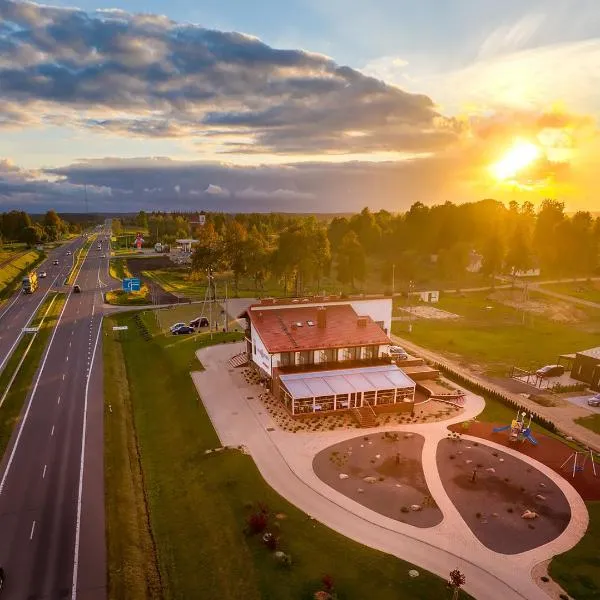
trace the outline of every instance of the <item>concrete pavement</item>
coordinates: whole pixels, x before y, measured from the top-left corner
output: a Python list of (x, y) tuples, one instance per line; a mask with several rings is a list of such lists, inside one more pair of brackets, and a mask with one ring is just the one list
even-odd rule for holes
[[(585, 504), (570, 484), (551, 470), (523, 455), (502, 447), (502, 451), (512, 453), (540, 470), (560, 486), (570, 503), (573, 517), (563, 534), (548, 544), (530, 551), (512, 556), (501, 555), (486, 548), (471, 532), (446, 494), (436, 469), (435, 453), (439, 440), (446, 437), (448, 424), (473, 417), (483, 409), (484, 401), (469, 393), (465, 412), (445, 422), (416, 425), (387, 426), (373, 430), (345, 430), (319, 433), (297, 434), (280, 431), (258, 398), (261, 388), (255, 387), (255, 397), (249, 400), (247, 385), (237, 370), (230, 374), (227, 361), (239, 348), (229, 344), (200, 350), (197, 354), (206, 371), (191, 374), (223, 445), (246, 447), (268, 483), (282, 495), (313, 517), (352, 539), (412, 562), (445, 578), (454, 567), (466, 573), (466, 590), (476, 597), (493, 600), (518, 599), (536, 600), (548, 597), (532, 579), (531, 572), (535, 565), (573, 546), (585, 532), (588, 520)], [(339, 441), (381, 430), (410, 431), (424, 435), (423, 461), (426, 478), (431, 493), (444, 515), (442, 523), (430, 529), (418, 529), (383, 516), (353, 501), (332, 489), (316, 477), (312, 469), (312, 459), (318, 451)]]
[(100, 599), (106, 596), (106, 573), (103, 470), (103, 401), (101, 352), (96, 352), (99, 346), (102, 315), (95, 307), (101, 302), (98, 279), (106, 266), (93, 248), (86, 256), (76, 281), (83, 291), (79, 294), (69, 293), (25, 403), (22, 414), (0, 466), (0, 561), (6, 572), (6, 598), (65, 598)]

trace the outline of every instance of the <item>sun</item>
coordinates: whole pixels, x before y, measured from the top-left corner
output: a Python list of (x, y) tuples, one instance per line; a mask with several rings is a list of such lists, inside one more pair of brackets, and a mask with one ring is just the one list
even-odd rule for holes
[(527, 167), (541, 156), (541, 152), (538, 146), (530, 142), (523, 140), (516, 140), (513, 145), (506, 153), (502, 159), (490, 166), (490, 170), (492, 174), (497, 180), (501, 181), (513, 178), (523, 169)]

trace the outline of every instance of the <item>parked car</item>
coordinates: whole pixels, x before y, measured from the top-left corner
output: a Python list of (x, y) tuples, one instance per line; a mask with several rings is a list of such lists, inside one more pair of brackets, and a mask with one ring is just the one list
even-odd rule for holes
[(404, 349), (399, 346), (390, 346), (389, 351), (390, 356), (395, 359), (398, 360), (405, 360), (409, 358), (408, 354), (407, 353)]
[(535, 372), (540, 377), (555, 377), (563, 375), (565, 371), (565, 367), (562, 365), (546, 365)]
[(175, 335), (186, 334), (190, 334), (195, 332), (195, 328), (185, 325), (182, 326), (172, 331), (172, 334)]
[(201, 327), (208, 327), (209, 323), (208, 318), (204, 317), (198, 317), (189, 322), (189, 326), (192, 327), (196, 328)]
[(81, 293), (81, 289), (79, 285), (74, 285), (73, 290), (74, 293)]
[(596, 394), (591, 398), (589, 398), (587, 402), (589, 406), (594, 407), (600, 407), (600, 394)]
[(41, 271), (38, 273), (38, 277), (41, 278), (45, 278), (47, 277), (47, 273), (45, 271)]
[(4, 587), (5, 577), (5, 572), (3, 568), (1, 566), (0, 569), (0, 593)]
[(171, 326), (170, 327), (170, 331), (172, 332), (180, 327), (185, 326), (187, 325), (183, 322), (179, 322), (177, 323), (176, 323)]

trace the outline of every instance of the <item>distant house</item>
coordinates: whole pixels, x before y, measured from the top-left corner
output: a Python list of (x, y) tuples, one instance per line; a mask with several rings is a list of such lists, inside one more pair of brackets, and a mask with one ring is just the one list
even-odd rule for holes
[(250, 306), (240, 317), (247, 319), (246, 338), (247, 355), (252, 366), (293, 416), (364, 408), (378, 410), (394, 408), (412, 411), (416, 384), (389, 357), (392, 298), (346, 299), (333, 297), (286, 300), (265, 299), (261, 303)]
[(600, 347), (596, 347), (590, 349), (578, 352), (575, 355), (571, 372), (571, 377), (577, 380), (588, 384), (590, 388), (596, 391), (600, 391)]

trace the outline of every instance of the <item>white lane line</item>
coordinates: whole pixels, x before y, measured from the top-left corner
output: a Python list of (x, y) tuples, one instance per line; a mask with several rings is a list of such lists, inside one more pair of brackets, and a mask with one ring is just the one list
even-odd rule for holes
[(66, 361), (70, 360), (69, 359), (69, 355), (66, 356)]
[(22, 292), (18, 291), (14, 299), (6, 308), (0, 316), (0, 321), (4, 316), (16, 302), (20, 297)]
[(0, 494), (1, 496), (13, 462), (22, 434), (25, 425), (31, 408), (32, 402), (38, 387), (42, 375), (56, 334), (60, 326), (60, 324), (70, 297), (71, 292), (69, 292), (57, 321), (55, 325), (37, 376), (29, 398), (29, 401), (23, 417), (20, 423), (19, 429), (5, 468), (4, 473), (0, 482)]
[(54, 432), (55, 428), (53, 424), (51, 431), (51, 438), (54, 434)]
[(45, 478), (46, 471), (47, 469), (47, 465), (44, 465), (43, 473), (42, 477)]
[(36, 524), (36, 523), (35, 519), (32, 524), (30, 535), (30, 538), (29, 538), (31, 541), (33, 537)]
[(65, 379), (65, 375), (63, 372), (62, 378), (63, 382)]
[(69, 342), (69, 347), (73, 346), (72, 345), (72, 341)]
[(61, 397), (59, 396), (58, 395), (57, 404), (60, 405)]
[(75, 546), (73, 564), (73, 575), (71, 599), (76, 600), (77, 592), (80, 535), (83, 483), (85, 452), (87, 417), (89, 383), (91, 378), (92, 370), (102, 327), (102, 323), (103, 317), (101, 316), (93, 352), (90, 370), (87, 375), (84, 400), (83, 426), (81, 448), (79, 486), (77, 512)]

